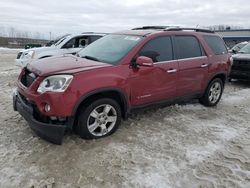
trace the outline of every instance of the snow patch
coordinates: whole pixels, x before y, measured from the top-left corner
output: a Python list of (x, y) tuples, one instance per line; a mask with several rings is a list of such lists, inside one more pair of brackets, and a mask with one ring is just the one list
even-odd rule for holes
[(146, 171), (146, 172), (139, 168), (137, 168), (132, 175), (132, 176), (129, 177), (129, 181), (123, 182), (123, 186), (126, 187), (131, 187), (131, 184), (133, 187), (137, 187), (154, 188), (169, 188), (171, 187), (169, 182), (168, 181), (167, 177), (163, 176), (157, 169), (151, 169), (150, 171)]
[(191, 147), (187, 149), (186, 153), (186, 157), (187, 157), (191, 164), (196, 164), (201, 162), (205, 159), (213, 154), (216, 150), (220, 149), (221, 146), (215, 143), (212, 143), (210, 140), (205, 146), (199, 147), (195, 146), (191, 146)]
[(239, 91), (233, 93), (227, 94), (228, 96), (225, 95), (225, 97), (222, 97), (222, 102), (228, 104), (232, 105), (237, 104), (239, 104), (242, 100), (243, 102), (246, 98), (250, 98), (250, 89), (243, 89)]
[[(238, 128), (237, 129), (225, 126), (221, 126), (217, 124), (216, 125), (212, 125), (211, 123), (210, 127), (213, 128), (215, 128), (214, 133), (215, 131), (215, 136), (218, 138), (208, 142), (206, 145), (197, 147), (197, 145), (190, 146), (186, 151), (186, 156), (189, 160), (191, 164), (196, 164), (203, 161), (207, 158), (211, 156), (213, 156), (216, 151), (220, 151), (224, 148), (225, 144), (224, 142), (227, 142), (232, 139), (237, 137), (243, 133), (245, 132), (245, 130)], [(207, 128), (209, 125), (210, 124), (207, 124)]]
[(18, 51), (23, 49), (16, 48), (12, 48), (0, 47), (0, 51), (9, 51), (7, 52), (12, 51)]

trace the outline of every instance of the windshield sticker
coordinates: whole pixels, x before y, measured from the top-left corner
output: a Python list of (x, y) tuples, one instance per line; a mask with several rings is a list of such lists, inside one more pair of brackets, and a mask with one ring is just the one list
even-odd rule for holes
[(139, 37), (127, 36), (124, 38), (126, 40), (137, 41), (141, 39)]

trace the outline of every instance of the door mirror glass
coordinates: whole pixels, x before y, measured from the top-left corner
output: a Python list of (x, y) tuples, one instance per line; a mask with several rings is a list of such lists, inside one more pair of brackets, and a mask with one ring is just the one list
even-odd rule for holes
[(153, 67), (153, 60), (151, 58), (144, 56), (139, 56), (136, 60), (136, 65), (141, 66), (149, 67)]

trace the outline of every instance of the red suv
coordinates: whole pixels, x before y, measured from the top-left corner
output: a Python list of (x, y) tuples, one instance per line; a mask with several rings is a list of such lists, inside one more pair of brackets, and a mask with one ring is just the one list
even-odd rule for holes
[(28, 122), (31, 128), (40, 136), (56, 144), (61, 144), (65, 131), (74, 129), (82, 138), (89, 139), (100, 138), (111, 134), (116, 131), (122, 119), (127, 117), (133, 110), (159, 104), (166, 104), (173, 103), (184, 98), (196, 98), (206, 106), (215, 106), (220, 100), (226, 80), (231, 68), (232, 60), (222, 39), (212, 31), (200, 29), (176, 28), (149, 26), (107, 35), (86, 47), (75, 56), (67, 55), (42, 59), (32, 63), (22, 70), (17, 83), (18, 87), (13, 96), (14, 109), (18, 111)]

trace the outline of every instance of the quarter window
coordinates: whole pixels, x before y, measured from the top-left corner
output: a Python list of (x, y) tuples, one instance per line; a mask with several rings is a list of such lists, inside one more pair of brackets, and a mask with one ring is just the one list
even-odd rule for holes
[(204, 37), (204, 38), (207, 43), (214, 53), (216, 55), (221, 55), (227, 53), (227, 49), (224, 42), (220, 37), (216, 36), (211, 36), (207, 35), (205, 36)]
[(189, 58), (198, 57), (203, 55), (200, 45), (196, 37), (192, 36), (175, 36), (175, 40), (177, 56), (178, 59), (182, 59)]
[(154, 39), (153, 39), (146, 44), (141, 50), (139, 53), (139, 56), (145, 56), (150, 58), (154, 61), (152, 62), (160, 62), (164, 61), (173, 60), (172, 42), (170, 37), (159, 37)]

